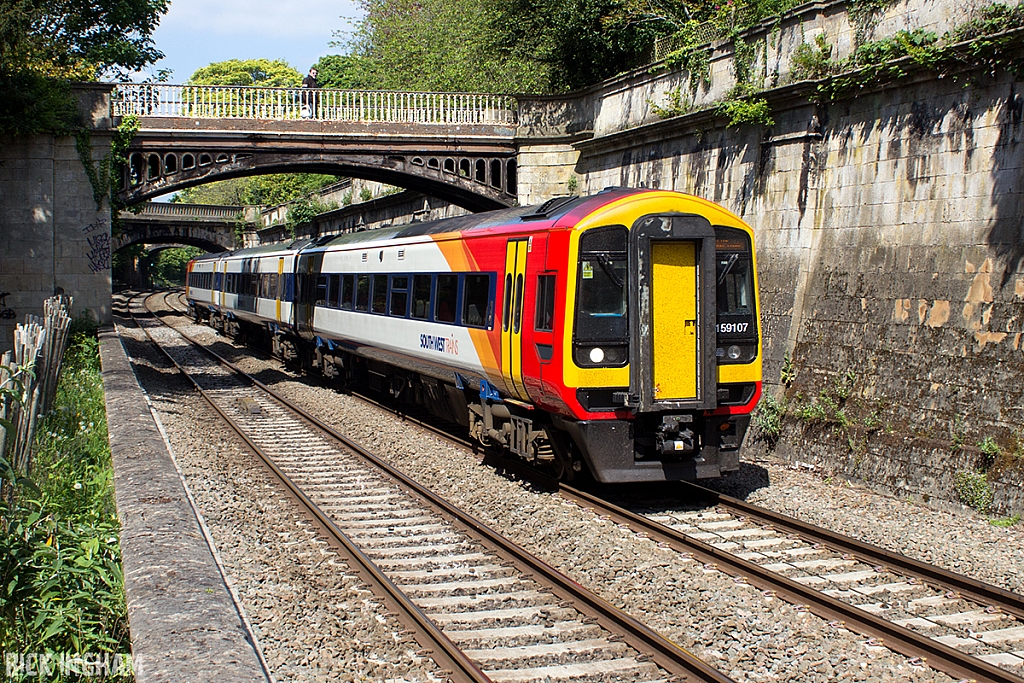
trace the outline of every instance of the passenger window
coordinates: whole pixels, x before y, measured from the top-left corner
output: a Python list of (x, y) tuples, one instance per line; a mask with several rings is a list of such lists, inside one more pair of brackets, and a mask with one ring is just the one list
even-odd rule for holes
[(523, 304), (524, 284), (524, 275), (518, 274), (516, 280), (516, 288), (514, 306), (514, 317), (513, 332), (517, 334), (520, 332), (521, 326)]
[(465, 275), (463, 295), (463, 314), (462, 321), (464, 325), (476, 327), (486, 327), (490, 316), (490, 275)]
[(358, 275), (357, 280), (355, 306), (355, 310), (364, 312), (368, 310), (369, 303), (370, 283), (370, 275)]
[(431, 275), (427, 274), (417, 274), (413, 276), (413, 298), (412, 317), (417, 319), (424, 320), (428, 318), (430, 307), (431, 279)]
[(326, 306), (327, 300), (328, 276), (324, 275), (317, 276), (315, 304), (317, 306)]
[(540, 275), (538, 278), (537, 291), (535, 329), (538, 331), (553, 331), (553, 326), (555, 302), (555, 275)]
[(391, 294), (389, 312), (390, 316), (401, 317), (406, 317), (407, 313), (408, 299), (408, 288), (409, 276), (391, 276)]
[(458, 276), (453, 274), (444, 274), (437, 277), (436, 299), (434, 315), (435, 322), (454, 323), (456, 319), (457, 303)]
[(336, 274), (330, 276), (328, 295), (328, 306), (334, 308), (338, 308), (339, 304), (340, 290), (340, 276)]
[(341, 308), (347, 310), (352, 310), (353, 306), (354, 292), (354, 275), (342, 275)]
[(503, 316), (502, 329), (507, 332), (509, 328), (512, 303), (512, 285), (513, 281), (512, 274), (508, 273), (505, 278), (503, 305)]
[(378, 274), (373, 276), (373, 283), (371, 312), (381, 314), (386, 313), (387, 305), (387, 292), (388, 276), (383, 274)]

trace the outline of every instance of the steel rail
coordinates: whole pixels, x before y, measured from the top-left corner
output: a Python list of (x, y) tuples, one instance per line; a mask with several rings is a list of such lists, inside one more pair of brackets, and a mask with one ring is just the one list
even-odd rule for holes
[(175, 328), (177, 334), (265, 392), (286, 408), (396, 480), (409, 492), (441, 510), (505, 555), (518, 565), (541, 577), (564, 599), (570, 600), (576, 607), (585, 607), (603, 628), (623, 636), (623, 641), (641, 653), (649, 655), (649, 660), (674, 674), (680, 674), (688, 681), (690, 676), (709, 683), (735, 683), (733, 679), (696, 657), (634, 618), (620, 610), (492, 529), (481, 521), (442, 498), (381, 459), (371, 452), (279, 394), (271, 388), (242, 370), (236, 365)]
[(818, 543), (835, 551), (849, 554), (867, 564), (880, 565), (895, 569), (898, 574), (917, 577), (941, 589), (958, 593), (964, 598), (982, 605), (998, 607), (1002, 611), (1024, 620), (1024, 597), (999, 587), (934, 566), (907, 556), (824, 529), (772, 510), (762, 508), (691, 483), (684, 484), (710, 502), (764, 522), (809, 542)]
[[(793, 604), (804, 605), (813, 613), (830, 621), (842, 621), (853, 630), (878, 639), (892, 650), (911, 658), (920, 658), (934, 668), (954, 676), (983, 683), (1024, 683), (1023, 678), (872, 614), (745, 560), (642, 516), (623, 509), (590, 494), (561, 483), (525, 464), (492, 452), (484, 452), (483, 462), (535, 480), (541, 485), (560, 490), (564, 496), (582, 501), (621, 523), (637, 529), (681, 552), (688, 552), (734, 576), (746, 578), (755, 586), (771, 591)], [(706, 498), (758, 518), (807, 540), (854, 556), (872, 565), (887, 564), (908, 575), (915, 575), (932, 585), (959, 593), (962, 597), (984, 604), (993, 604), (1011, 614), (1024, 618), (1024, 601), (1015, 593), (840, 535), (825, 536), (826, 532), (799, 520), (763, 509), (687, 482), (679, 482), (691, 487)], [(464, 443), (430, 424), (411, 420), (442, 437)], [(360, 395), (361, 399), (396, 414), (395, 409)]]
[[(491, 679), (471, 660), (381, 571), (285, 473), (275, 464), (270, 456), (244, 432), (241, 426), (222, 409), (187, 371), (176, 361), (138, 320), (130, 308), (128, 314), (150, 341), (192, 385), (203, 399), (261, 460), (265, 466), (284, 486), (288, 494), (312, 517), (331, 540), (342, 548), (349, 558), (355, 561), (357, 572), (365, 582), (375, 589), (374, 593), (384, 599), (389, 609), (407, 626), (414, 626), (421, 638), (420, 644), (431, 651), (432, 657), (439, 667), (446, 670), (450, 680), (460, 683), (493, 683)], [(152, 314), (155, 318), (193, 345), (205, 351), (204, 347)]]
[(826, 620), (843, 622), (846, 628), (880, 640), (886, 647), (911, 658), (920, 658), (931, 667), (957, 678), (986, 683), (1024, 683), (1023, 678), (868, 612), (743, 559), (645, 517), (621, 508), (594, 495), (562, 484), (560, 491), (564, 497), (599, 511), (614, 521), (646, 534), (653, 540), (667, 545), (678, 551), (689, 553), (706, 564), (711, 564), (728, 574), (745, 579), (758, 588), (769, 591), (792, 603), (805, 606), (808, 610)]

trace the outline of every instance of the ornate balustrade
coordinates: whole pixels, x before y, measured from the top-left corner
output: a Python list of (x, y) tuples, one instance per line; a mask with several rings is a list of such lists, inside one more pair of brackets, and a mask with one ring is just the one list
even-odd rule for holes
[(137, 214), (131, 214), (145, 217), (156, 215), (176, 217), (203, 218), (211, 218), (232, 221), (241, 213), (245, 211), (246, 207), (238, 206), (207, 205), (197, 204), (151, 202), (147, 202)]
[(114, 91), (113, 114), (119, 116), (256, 119), (288, 120), (306, 118), (331, 121), (436, 124), (515, 124), (518, 101), (512, 96), (466, 93), (428, 93), (247, 87), (235, 86), (204, 86), (149, 84), (119, 84)]

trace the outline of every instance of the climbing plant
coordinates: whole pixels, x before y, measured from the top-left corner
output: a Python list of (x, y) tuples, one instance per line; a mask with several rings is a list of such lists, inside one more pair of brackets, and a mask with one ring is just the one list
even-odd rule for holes
[(122, 169), (128, 164), (128, 149), (139, 128), (138, 118), (134, 116), (126, 116), (114, 133), (109, 154), (97, 161), (93, 160), (92, 139), (91, 132), (87, 129), (81, 129), (75, 134), (76, 150), (91, 186), (97, 211), (101, 210), (105, 199), (109, 201), (111, 216), (111, 228), (115, 233), (120, 227), (119, 213), (127, 206), (117, 197), (122, 188)]

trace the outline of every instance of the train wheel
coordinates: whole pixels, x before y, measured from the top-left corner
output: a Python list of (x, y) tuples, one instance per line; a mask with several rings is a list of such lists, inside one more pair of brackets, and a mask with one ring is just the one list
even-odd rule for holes
[(570, 483), (576, 480), (582, 468), (582, 462), (578, 457), (574, 457), (574, 446), (564, 434), (557, 433), (551, 434), (552, 430), (548, 430), (554, 457), (551, 461), (550, 466), (553, 474), (559, 481)]

